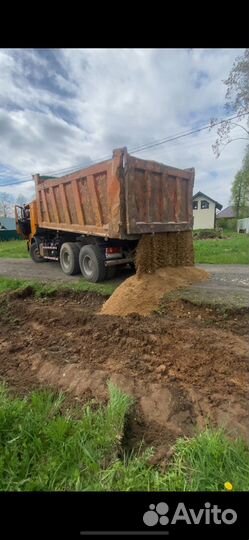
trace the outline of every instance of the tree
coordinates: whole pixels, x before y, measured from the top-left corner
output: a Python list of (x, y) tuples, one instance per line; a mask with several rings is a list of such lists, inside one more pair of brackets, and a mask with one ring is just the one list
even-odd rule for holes
[(16, 204), (21, 206), (25, 204), (26, 202), (27, 204), (27, 201), (26, 196), (25, 198), (23, 194), (19, 194), (16, 199)]
[(234, 206), (236, 210), (236, 218), (243, 217), (247, 217), (249, 213), (249, 146), (248, 146), (245, 153), (241, 170), (239, 170), (235, 177), (231, 190), (231, 201)]
[(0, 192), (0, 216), (3, 217), (12, 217), (14, 214), (14, 196), (6, 192)]
[(236, 210), (236, 218), (244, 217), (247, 212), (248, 214), (249, 202), (249, 185), (248, 178), (241, 169), (236, 175), (231, 189), (231, 201)]
[(248, 145), (245, 151), (245, 154), (243, 160), (243, 164), (242, 166), (244, 171), (247, 171), (249, 174), (249, 145)]
[[(247, 114), (249, 111), (249, 49), (246, 49), (244, 53), (241, 57), (237, 57), (234, 63), (227, 79), (223, 81), (227, 88), (225, 108), (229, 114), (234, 113), (238, 114), (238, 119), (223, 121), (217, 130), (217, 134), (218, 136), (215, 143), (212, 147), (216, 157), (219, 157), (221, 152), (225, 146), (238, 139), (249, 140), (249, 115)], [(218, 120), (216, 117), (210, 120), (211, 129), (216, 124)], [(245, 117), (247, 120), (246, 127), (240, 123)], [(234, 130), (239, 128), (241, 130), (236, 132), (236, 137), (234, 137)]]

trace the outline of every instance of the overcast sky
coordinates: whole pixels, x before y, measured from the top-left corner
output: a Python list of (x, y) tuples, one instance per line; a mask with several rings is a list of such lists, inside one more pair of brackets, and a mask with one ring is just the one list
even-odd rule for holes
[[(59, 49), (0, 49), (0, 190), (15, 194), (23, 193), (28, 201), (33, 191), (33, 182), (7, 187), (1, 186), (30, 176), (36, 172), (43, 173), (90, 162), (112, 153), (113, 148), (126, 146), (130, 149), (146, 143), (206, 125), (211, 117), (222, 117), (226, 115), (224, 108), (226, 87), (222, 81), (227, 78), (235, 58), (243, 53), (243, 49)], [(245, 145), (245, 141), (237, 141), (227, 146), (218, 160), (211, 149), (217, 135), (215, 130), (207, 131), (142, 152), (138, 156), (156, 160), (181, 168), (194, 167), (196, 171), (194, 192), (201, 190), (225, 206), (229, 203), (230, 187), (235, 174), (240, 167)]]

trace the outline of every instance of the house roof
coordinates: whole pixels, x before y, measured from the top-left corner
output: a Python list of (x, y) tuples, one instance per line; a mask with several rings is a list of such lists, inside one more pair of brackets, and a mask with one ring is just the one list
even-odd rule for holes
[(227, 218), (236, 218), (236, 212), (234, 207), (233, 206), (229, 206), (227, 207), (217, 214), (216, 218), (218, 219)]
[(197, 197), (201, 196), (204, 197), (209, 200), (213, 202), (213, 204), (214, 202), (217, 209), (221, 210), (223, 206), (221, 204), (214, 200), (213, 199), (202, 192), (198, 191), (200, 192), (198, 192), (193, 196), (193, 200)]
[(5, 229), (10, 230), (15, 230), (16, 228), (15, 218), (7, 217), (1, 217), (0, 215), (0, 223)]

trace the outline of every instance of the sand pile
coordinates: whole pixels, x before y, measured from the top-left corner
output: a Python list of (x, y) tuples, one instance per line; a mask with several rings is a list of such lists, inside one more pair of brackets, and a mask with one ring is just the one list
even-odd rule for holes
[(194, 268), (194, 256), (192, 231), (160, 233), (152, 235), (143, 235), (139, 241), (136, 253), (136, 275), (128, 279), (119, 287), (116, 290), (103, 306), (101, 310), (101, 314), (117, 315), (124, 316), (133, 313), (137, 313), (143, 315), (148, 315), (157, 308), (163, 296), (178, 288), (185, 287), (196, 281), (207, 279), (208, 275), (205, 271)]
[(157, 233), (153, 235), (143, 235), (138, 244), (136, 252), (136, 261), (135, 261), (137, 273), (139, 276), (145, 273), (151, 273), (160, 268), (171, 266), (175, 267), (180, 266), (193, 266), (194, 262), (194, 255), (192, 231), (185, 231), (181, 232)]
[(174, 267), (161, 268), (150, 274), (144, 273), (141, 275), (136, 274), (125, 281), (116, 289), (110, 298), (106, 301), (101, 310), (100, 314), (117, 315), (124, 316), (133, 313), (137, 313), (143, 315), (148, 315), (157, 308), (163, 296), (178, 288), (185, 287), (196, 281), (201, 281), (207, 279), (209, 274), (203, 270), (188, 266)]

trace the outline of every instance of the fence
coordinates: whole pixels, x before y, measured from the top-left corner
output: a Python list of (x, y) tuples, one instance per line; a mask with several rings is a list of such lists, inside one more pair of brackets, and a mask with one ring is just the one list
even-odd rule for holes
[(1, 230), (0, 228), (0, 242), (3, 241), (16, 240), (20, 239), (20, 238), (17, 233), (16, 230), (7, 230), (5, 229)]

